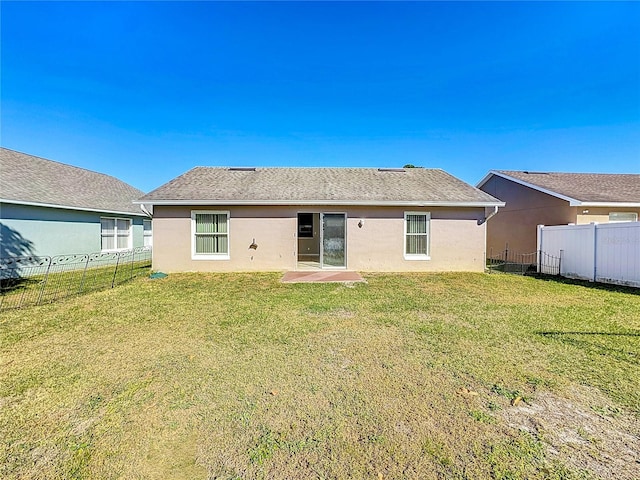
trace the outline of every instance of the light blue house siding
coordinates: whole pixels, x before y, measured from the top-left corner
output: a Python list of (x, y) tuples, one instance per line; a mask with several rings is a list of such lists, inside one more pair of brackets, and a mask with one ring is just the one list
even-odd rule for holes
[(117, 218), (132, 219), (132, 247), (143, 246), (143, 220), (148, 217), (125, 214), (119, 214), (5, 203), (0, 203), (0, 257), (37, 255), (38, 256), (51, 256), (65, 254), (80, 254), (101, 252), (101, 218)]

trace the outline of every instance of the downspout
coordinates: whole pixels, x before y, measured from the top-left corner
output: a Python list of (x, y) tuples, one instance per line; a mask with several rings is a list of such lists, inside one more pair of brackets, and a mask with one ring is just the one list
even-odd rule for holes
[[(487, 216), (486, 216), (482, 219), (477, 220), (478, 227), (484, 224), (498, 212), (498, 206), (494, 206), (494, 211)], [(487, 230), (485, 226), (484, 233), (484, 244), (485, 248), (484, 257), (484, 263), (486, 269), (487, 263), (487, 254), (486, 250), (487, 242)]]
[(481, 219), (477, 220), (477, 222), (478, 226), (482, 225), (485, 223), (496, 214), (497, 214), (499, 206), (494, 206), (494, 209), (492, 213), (491, 213), (483, 219)]
[[(154, 217), (153, 216), (152, 212), (150, 212), (144, 204), (140, 204), (140, 207), (143, 212), (144, 213), (150, 218)], [(153, 205), (151, 205), (151, 209), (153, 209)]]

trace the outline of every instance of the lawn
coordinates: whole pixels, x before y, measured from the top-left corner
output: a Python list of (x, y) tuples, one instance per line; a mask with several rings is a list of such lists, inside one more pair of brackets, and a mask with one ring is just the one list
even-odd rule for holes
[(640, 478), (640, 295), (632, 290), (600, 288), (500, 274), (366, 274), (366, 284), (280, 284), (278, 274), (181, 274), (158, 280), (140, 278), (118, 287), (49, 304), (0, 313), (0, 478), (305, 479), (309, 478), (436, 479)]

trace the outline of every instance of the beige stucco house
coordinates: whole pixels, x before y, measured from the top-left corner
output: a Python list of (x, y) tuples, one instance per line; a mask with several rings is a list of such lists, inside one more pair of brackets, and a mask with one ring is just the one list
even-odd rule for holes
[(603, 174), (514, 171), (497, 171), (490, 171), (479, 183), (476, 187), (507, 203), (490, 221), (487, 228), (487, 247), (489, 255), (498, 254), (507, 248), (513, 252), (526, 253), (535, 252), (537, 245), (537, 225), (554, 225), (616, 222), (623, 221), (637, 221), (640, 215), (640, 174)]
[(439, 169), (291, 168), (228, 168), (196, 167), (139, 199), (138, 203), (153, 205), (153, 227), (154, 235), (153, 268), (167, 272), (190, 271), (286, 271), (316, 269), (343, 269), (363, 271), (483, 271), (485, 263), (485, 239), (486, 219), (504, 203)]

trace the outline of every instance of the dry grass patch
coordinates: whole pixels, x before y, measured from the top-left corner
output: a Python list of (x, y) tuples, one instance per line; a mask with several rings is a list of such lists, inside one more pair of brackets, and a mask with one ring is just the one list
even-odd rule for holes
[(4, 478), (462, 478), (640, 478), (640, 465), (632, 454), (639, 451), (640, 296), (628, 291), (601, 290), (513, 276), (472, 274), (369, 275), (363, 284), (280, 284), (278, 274), (185, 274), (154, 281), (141, 279), (119, 288), (45, 306), (2, 314), (0, 327), (0, 476)]

